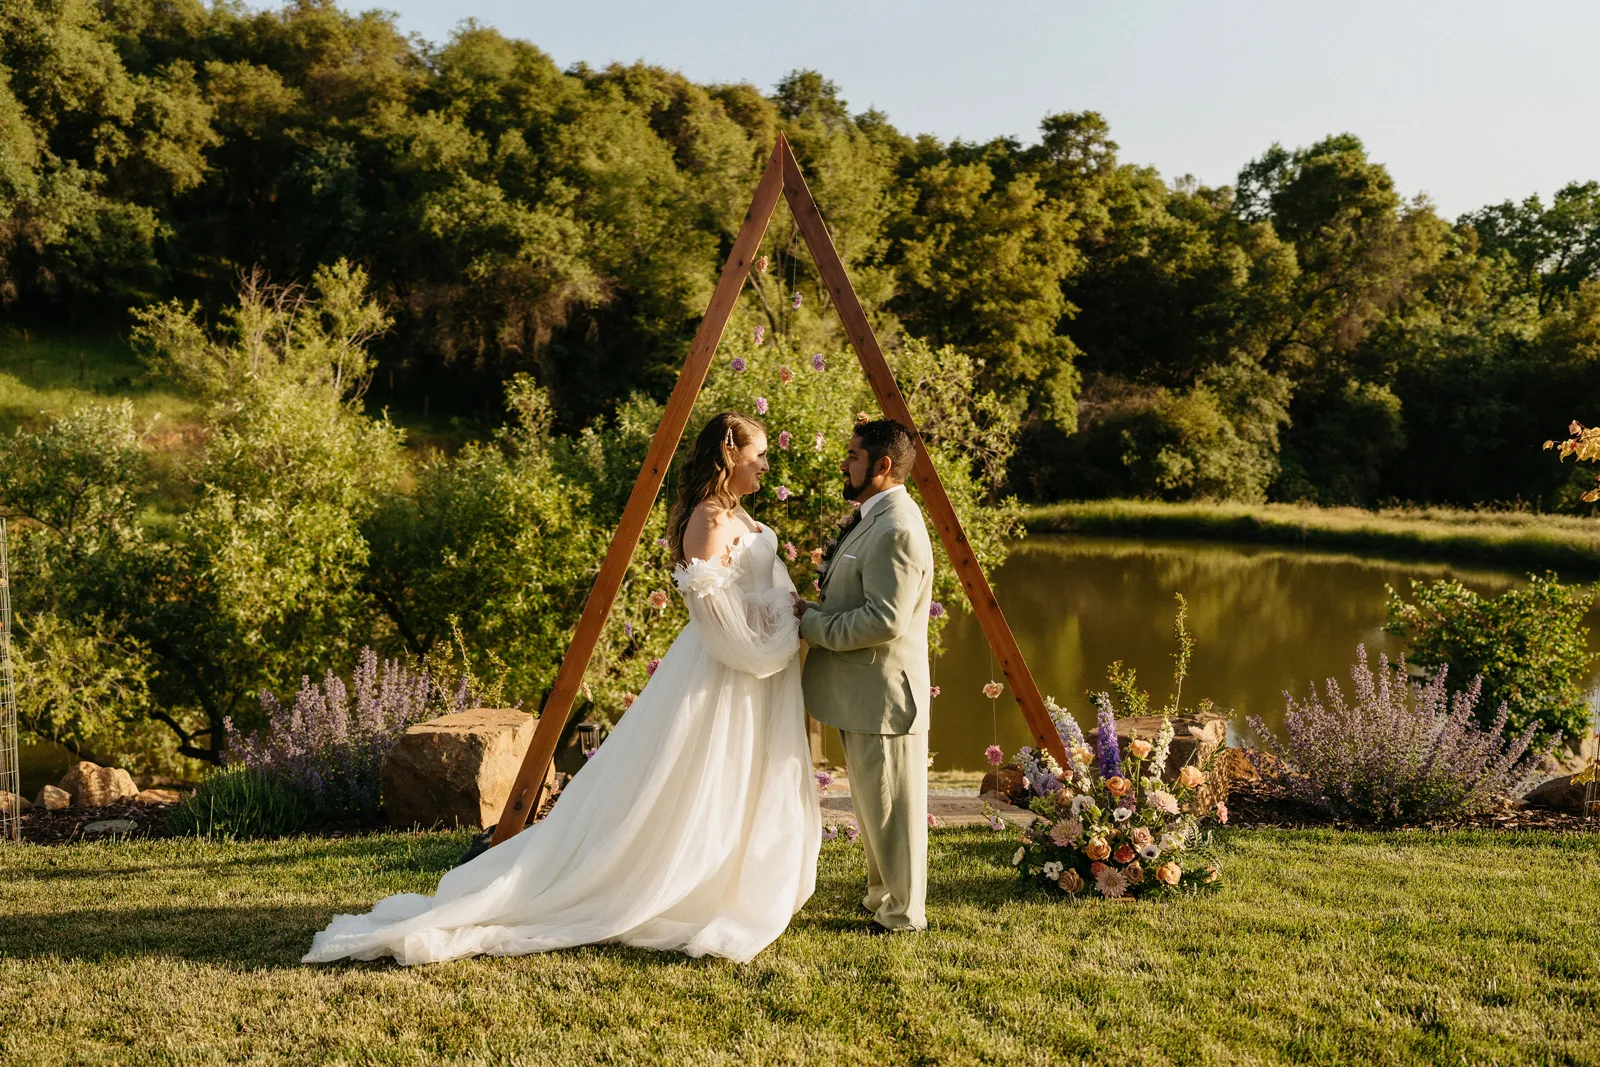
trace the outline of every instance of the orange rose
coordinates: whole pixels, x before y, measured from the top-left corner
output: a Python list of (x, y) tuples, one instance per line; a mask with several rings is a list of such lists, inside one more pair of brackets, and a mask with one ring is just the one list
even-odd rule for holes
[(1130, 885), (1134, 885), (1141, 884), (1144, 879), (1144, 872), (1141, 865), (1137, 862), (1133, 862), (1123, 869), (1123, 873), (1125, 878)]
[(1073, 751), (1073, 755), (1077, 762), (1087, 765), (1091, 762), (1094, 754), (1092, 749), (1087, 745), (1079, 745), (1074, 747)]
[(1195, 767), (1191, 765), (1186, 765), (1179, 771), (1178, 780), (1179, 784), (1185, 788), (1192, 789), (1196, 788), (1206, 781), (1206, 775)]
[(1164, 884), (1174, 886), (1178, 884), (1182, 874), (1182, 870), (1176, 862), (1169, 861), (1158, 867), (1156, 871), (1157, 879)]
[(1141, 846), (1150, 843), (1152, 839), (1151, 831), (1144, 827), (1135, 827), (1130, 836), (1132, 843), (1136, 846)]
[(1102, 861), (1109, 857), (1111, 853), (1110, 846), (1102, 839), (1094, 839), (1085, 849), (1085, 855), (1093, 861)]
[(1205, 882), (1210, 883), (1215, 882), (1220, 876), (1220, 871), (1213, 865), (1208, 865), (1205, 870)]
[(1077, 894), (1082, 888), (1084, 883), (1077, 871), (1069, 868), (1063, 872), (1058, 881), (1059, 887), (1069, 894)]
[(1135, 739), (1130, 742), (1129, 749), (1136, 758), (1143, 759), (1149, 755), (1152, 750), (1152, 746), (1150, 742), (1140, 739)]
[(1105, 781), (1107, 791), (1114, 797), (1120, 797), (1126, 794), (1132, 787), (1131, 782), (1119, 775), (1113, 775)]
[(1112, 859), (1119, 864), (1129, 864), (1135, 857), (1135, 853), (1133, 848), (1127, 844), (1122, 844), (1113, 852)]

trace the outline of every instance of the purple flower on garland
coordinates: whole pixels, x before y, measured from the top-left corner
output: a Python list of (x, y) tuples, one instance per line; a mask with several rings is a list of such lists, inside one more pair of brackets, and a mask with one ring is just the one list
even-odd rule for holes
[(1003, 750), (997, 745), (989, 745), (985, 753), (986, 761), (992, 766), (999, 767), (1004, 760)]
[(820, 353), (813, 355), (811, 363), (813, 370), (820, 372), (824, 371), (826, 367), (824, 356)]
[(823, 450), (825, 438), (823, 431), (819, 431), (815, 434), (814, 443), (814, 450), (819, 452)]
[(798, 291), (794, 293), (792, 300), (792, 308), (798, 310), (802, 305), (802, 294)]
[(1102, 692), (1095, 698), (1098, 706), (1097, 725), (1097, 753), (1099, 766), (1102, 777), (1108, 778), (1120, 774), (1120, 766), (1121, 758), (1116, 733), (1116, 723), (1113, 709), (1108, 694)]
[(625, 622), (625, 636), (629, 638), (633, 637), (633, 626), (631, 622)]
[(757, 397), (755, 401), (755, 406), (758, 414), (765, 416), (768, 412), (769, 407), (768, 402), (765, 397)]
[(778, 439), (779, 446), (781, 450), (786, 450), (790, 447), (791, 435), (789, 431), (785, 430), (780, 432)]
[(834, 778), (828, 771), (816, 771), (814, 776), (820, 790), (827, 790), (834, 782)]
[(746, 370), (747, 364), (745, 360), (741, 357), (736, 357), (732, 360), (730, 365), (733, 371), (742, 373)]
[(754, 329), (753, 333), (754, 345), (759, 346), (764, 343), (765, 333), (765, 326), (757, 325)]
[(647, 664), (646, 668), (648, 677), (653, 677), (659, 667), (661, 662), (661, 658), (652, 658)]
[(943, 617), (946, 612), (944, 606), (938, 602), (931, 602), (929, 610), (929, 614), (930, 618), (937, 619)]
[(789, 489), (785, 486), (779, 486), (776, 492), (777, 497), (780, 502), (785, 501), (789, 498), (791, 494)]
[(858, 827), (852, 823), (845, 823), (843, 831), (847, 839), (850, 843), (856, 842), (860, 834)]

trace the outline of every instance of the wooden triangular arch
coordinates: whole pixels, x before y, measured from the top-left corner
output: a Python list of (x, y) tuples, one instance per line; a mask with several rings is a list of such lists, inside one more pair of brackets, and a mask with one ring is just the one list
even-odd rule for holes
[(991, 588), (974, 555), (786, 139), (780, 134), (666, 408), (546, 703), (492, 840), (495, 845), (520, 832), (542, 799), (544, 779), (596, 645), (671, 462), (780, 195), (784, 195), (826, 287), (830, 293), (883, 414), (911, 428), (918, 456), (914, 480), (1005, 677), (1040, 748), (1051, 752), (1062, 766), (1068, 765), (1063, 745)]

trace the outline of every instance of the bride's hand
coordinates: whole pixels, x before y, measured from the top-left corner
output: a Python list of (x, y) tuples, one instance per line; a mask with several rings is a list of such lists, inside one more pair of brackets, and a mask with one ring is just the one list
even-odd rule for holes
[(809, 604), (796, 593), (791, 593), (794, 614), (797, 619), (801, 619), (808, 608)]

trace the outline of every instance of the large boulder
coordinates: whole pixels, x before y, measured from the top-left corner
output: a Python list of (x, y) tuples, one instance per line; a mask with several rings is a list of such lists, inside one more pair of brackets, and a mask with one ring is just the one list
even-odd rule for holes
[[(382, 802), (390, 822), (397, 826), (487, 826), (495, 823), (506, 802), (537, 724), (535, 716), (511, 709), (474, 709), (444, 716), (412, 726), (386, 754), (381, 765)], [(547, 772), (546, 783), (553, 786), (553, 767)]]
[(0, 814), (16, 816), (28, 811), (33, 805), (25, 797), (0, 789)]
[(1585, 800), (1589, 786), (1587, 782), (1573, 782), (1574, 775), (1565, 775), (1548, 780), (1528, 793), (1524, 799), (1528, 807), (1567, 811), (1585, 815)]
[(104, 767), (87, 761), (80, 761), (69, 770), (59, 784), (60, 788), (70, 794), (75, 805), (89, 807), (99, 807), (129, 799), (137, 795), (139, 791), (130, 774), (125, 769)]

